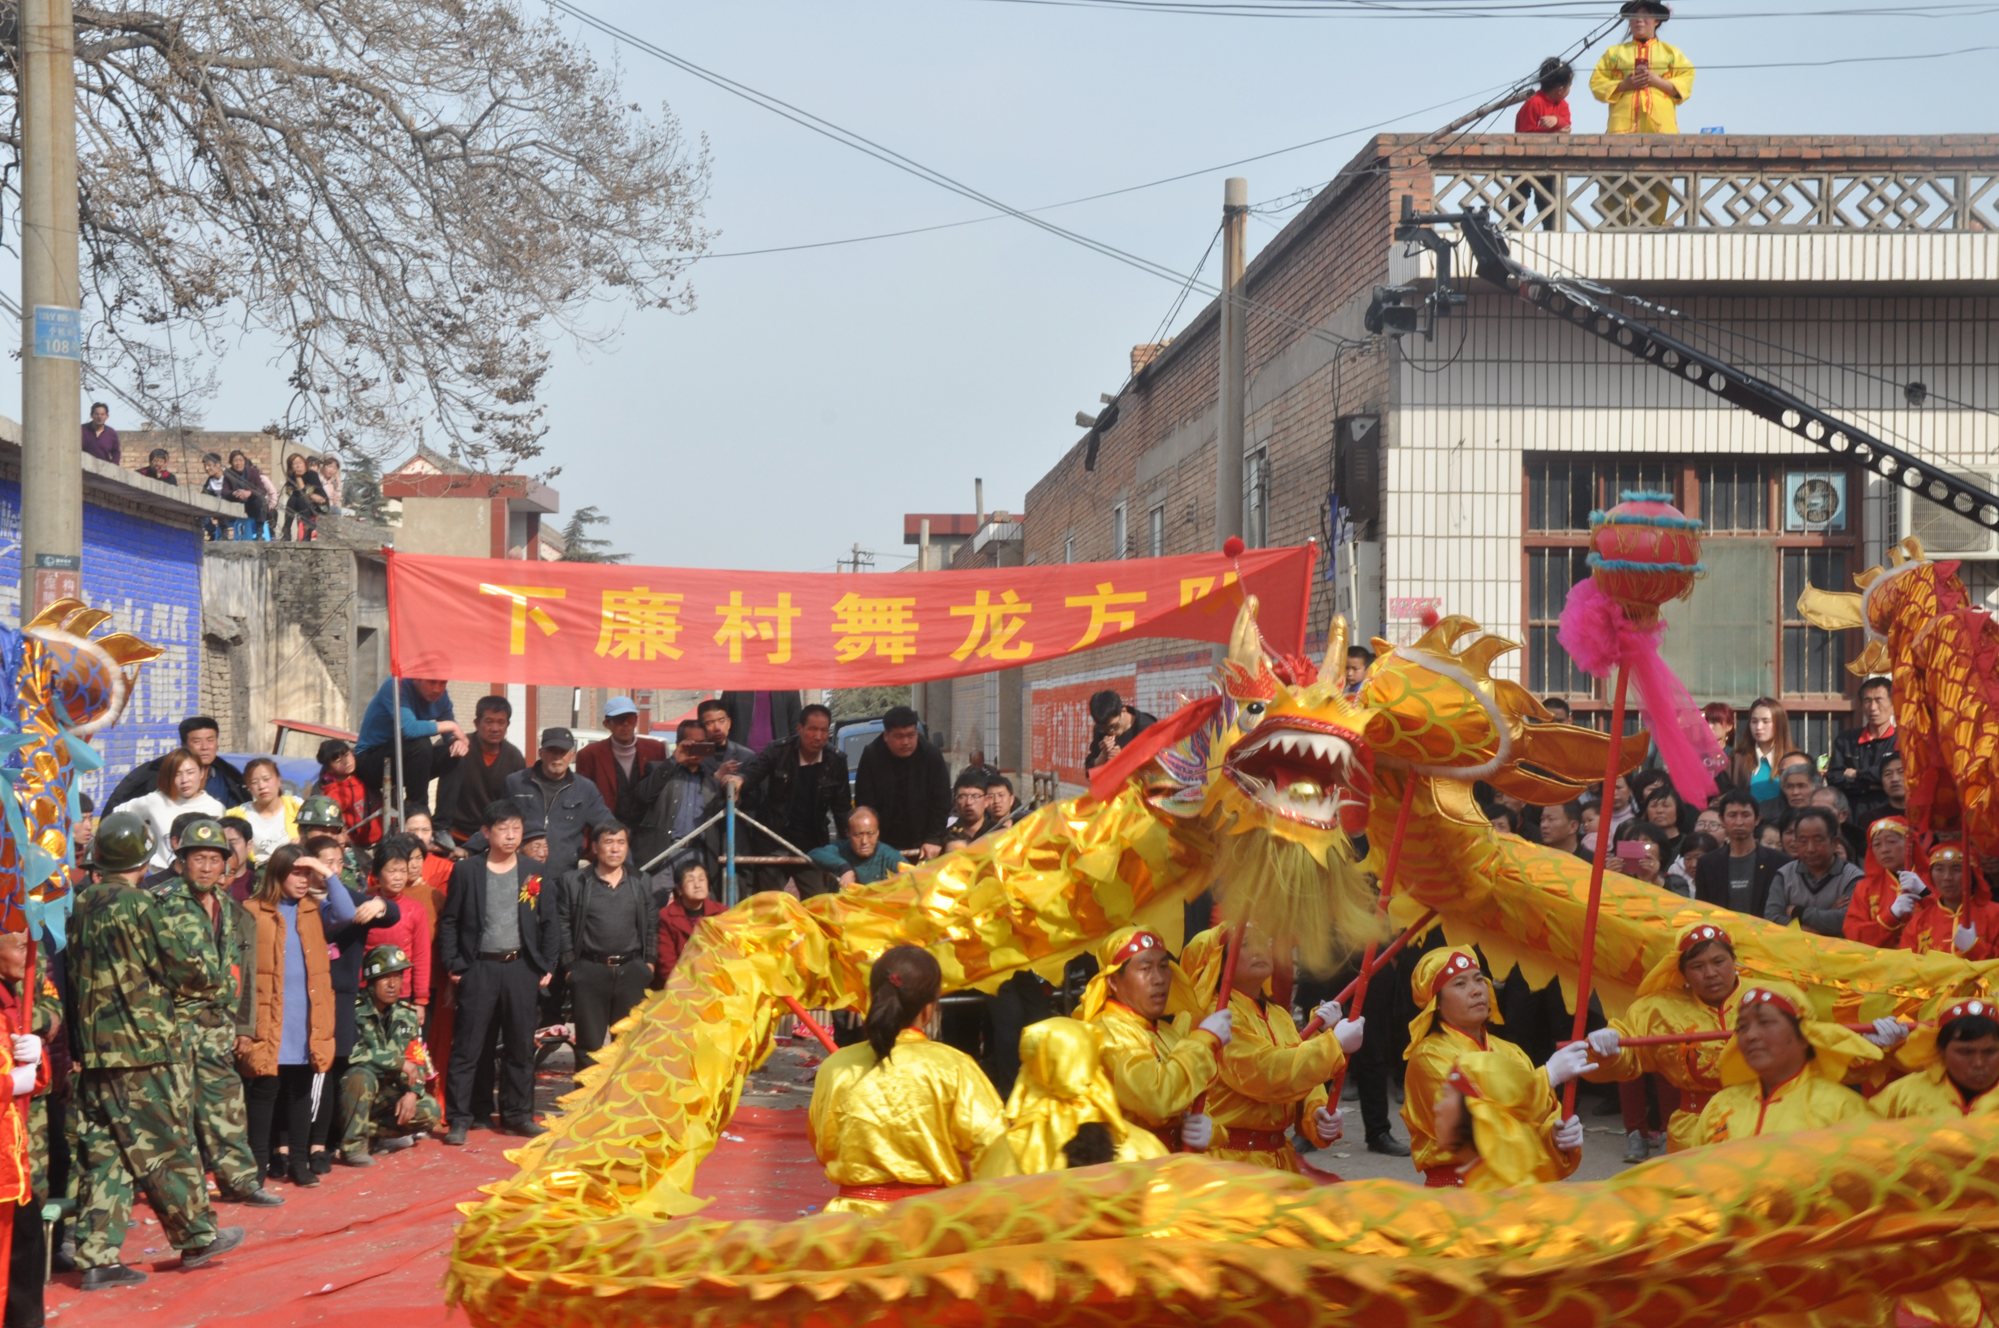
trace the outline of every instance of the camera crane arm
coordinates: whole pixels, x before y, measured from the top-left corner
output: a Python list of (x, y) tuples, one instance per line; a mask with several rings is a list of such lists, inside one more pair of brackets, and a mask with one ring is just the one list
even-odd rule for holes
[[(1485, 208), (1454, 214), (1415, 214), (1406, 198), (1397, 238), (1434, 247), (1434, 225), (1456, 225), (1473, 254), (1477, 276), (1634, 357), (1774, 424), (1833, 455), (1854, 461), (1911, 493), (1989, 530), (1999, 531), (1999, 496), (1818, 408), (1779, 387), (1608, 305), (1581, 286), (1529, 270), (1511, 256), (1507, 239)], [(1436, 312), (1446, 314), (1463, 296), (1447, 289), (1451, 269), (1441, 265)]]

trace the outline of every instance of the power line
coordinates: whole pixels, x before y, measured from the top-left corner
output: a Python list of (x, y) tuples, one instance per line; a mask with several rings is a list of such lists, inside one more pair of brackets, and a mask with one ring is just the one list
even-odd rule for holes
[[(1461, 4), (1440, 0), (1262, 0), (1251, 3), (1226, 3), (1197, 0), (976, 0), (976, 2), (1055, 8), (1094, 9), (1127, 14), (1156, 14), (1220, 18), (1299, 19), (1358, 18), (1396, 20), (1445, 18), (1518, 21), (1563, 19), (1579, 13), (1602, 13), (1599, 0), (1517, 0), (1513, 3), (1476, 0)], [(1999, 7), (1977, 0), (1954, 3), (1926, 3), (1905, 7), (1874, 5), (1788, 10), (1756, 10), (1686, 16), (1687, 21), (1705, 22), (1810, 18), (1898, 18), (1959, 19), (1999, 12)]]
[[(1213, 165), (1019, 211), (1030, 213), (1047, 212), (1143, 191), (1206, 176), (1386, 128), (1416, 116), (1463, 103), (1468, 95), (1450, 98), (1379, 121)], [(821, 241), (688, 256), (690, 261), (767, 255), (870, 242), (975, 225), (1016, 215), (1010, 211), (999, 211), (976, 217), (904, 229)], [(1514, 85), (1498, 84), (1469, 95), (1480, 96)]]
[[(1153, 276), (1180, 284), (1188, 278), (1161, 264), (1032, 215), (880, 143), (769, 94), (708, 69), (594, 15), (567, 0), (549, 0), (552, 6), (610, 37), (814, 133), (931, 184), (1014, 217), (1048, 233)], [(1272, 307), (1245, 299), (1244, 305), (1309, 336), (1338, 346), (1353, 341)], [(1196, 281), (1193, 287), (1211, 296), (1219, 294), (1219, 288)]]

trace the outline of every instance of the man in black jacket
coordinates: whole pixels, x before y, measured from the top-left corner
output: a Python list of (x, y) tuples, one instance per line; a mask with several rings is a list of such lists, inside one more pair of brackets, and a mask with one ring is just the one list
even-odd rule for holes
[(574, 870), (583, 856), (584, 833), (612, 824), (615, 819), (594, 782), (577, 777), (572, 768), (577, 745), (573, 734), (568, 728), (548, 728), (543, 730), (537, 763), (508, 777), (503, 786), (506, 794), (520, 806), (525, 820), (544, 827), (547, 835), (547, 868), (553, 878)]
[[(852, 792), (844, 755), (830, 744), (832, 717), (827, 706), (816, 704), (803, 707), (796, 735), (764, 747), (740, 772), (721, 781), (738, 789), (739, 796), (758, 818), (804, 853), (829, 844), (834, 834), (843, 831), (852, 806)], [(805, 866), (757, 872), (757, 889), (781, 888), (786, 874), (798, 879), (801, 894), (812, 895), (834, 888), (819, 869)]]
[[(181, 721), (178, 729), (181, 746), (193, 754), (202, 765), (203, 789), (225, 808), (237, 807), (251, 800), (241, 771), (218, 755), (219, 727), (215, 719), (205, 716), (191, 716)], [(158, 769), (163, 756), (136, 766), (122, 778), (101, 810), (105, 814), (154, 790), (158, 785)]]
[(938, 856), (943, 846), (945, 825), (951, 810), (952, 792), (949, 768), (941, 752), (921, 734), (919, 716), (911, 706), (895, 706), (883, 716), (883, 733), (862, 751), (854, 788), (854, 804), (874, 809), (880, 824), (882, 842), (903, 853), (920, 850), (925, 861)]
[(544, 883), (518, 851), (523, 829), (521, 809), (512, 799), (497, 800), (486, 810), (486, 851), (456, 863), (438, 925), (439, 956), (454, 988), (456, 1016), (447, 1080), (447, 1106), (451, 1116), (444, 1143), (465, 1144), (475, 1075), (492, 1026), (499, 1024), (504, 1059), (499, 1068), (502, 1129), (524, 1138), (545, 1132), (533, 1118), (533, 1082), (538, 1002), (561, 954), (560, 907), (544, 899)]
[(1851, 824), (1862, 830), (1885, 811), (1887, 800), (1880, 774), (1888, 759), (1898, 754), (1898, 737), (1893, 712), (1891, 680), (1885, 676), (1870, 677), (1860, 688), (1859, 704), (1862, 726), (1839, 733), (1832, 744), (1826, 772), (1827, 783), (1846, 797)]
[(562, 948), (562, 970), (570, 976), (577, 1069), (591, 1065), (613, 1026), (645, 997), (657, 952), (658, 911), (650, 878), (629, 864), (630, 833), (624, 825), (615, 822), (598, 828), (595, 838), (596, 860), (564, 875), (554, 900), (561, 912), (555, 928)]
[(1703, 854), (1695, 870), (1695, 895), (1699, 901), (1761, 918), (1775, 877), (1789, 859), (1781, 852), (1760, 846), (1756, 835), (1759, 813), (1757, 804), (1746, 788), (1738, 787), (1722, 795), (1719, 805), (1726, 851)]

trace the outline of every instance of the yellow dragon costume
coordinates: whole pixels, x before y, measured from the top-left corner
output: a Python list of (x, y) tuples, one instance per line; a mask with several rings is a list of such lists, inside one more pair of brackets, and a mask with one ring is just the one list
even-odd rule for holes
[[(1530, 695), (1488, 669), (1512, 645), (1450, 618), (1409, 647), (1386, 645), (1357, 698), (1341, 696), (1345, 630), (1335, 630), (1319, 677), (1264, 655), (1246, 606), (1215, 695), (1162, 722), (1168, 744), (1115, 788), (1037, 810), (1006, 834), (883, 883), (804, 901), (766, 893), (701, 926), (667, 987), (628, 1017), (549, 1133), (514, 1153), (521, 1170), (466, 1207), (445, 1289), (477, 1324), (517, 1328), (652, 1328), (653, 1324), (1128, 1324), (1197, 1319), (1210, 1324), (1544, 1323), (1570, 1325), (1728, 1323), (1865, 1301), (1871, 1323), (1895, 1297), (1999, 1266), (1999, 1129), (1937, 1129), (1933, 1121), (1876, 1122), (1674, 1155), (1601, 1183), (1548, 1185), (1502, 1194), (1426, 1191), (1396, 1180), (1330, 1186), (1191, 1156), (979, 1183), (903, 1200), (881, 1215), (820, 1214), (785, 1223), (704, 1219), (696, 1169), (730, 1118), (748, 1073), (765, 1058), (786, 995), (817, 1007), (858, 1005), (871, 959), (893, 943), (930, 948), (952, 988), (986, 984), (1022, 967), (1061, 961), (1117, 927), (1174, 909), (1211, 884), (1228, 883), (1224, 911), (1282, 934), (1362, 939), (1378, 924), (1347, 835), (1366, 827), (1378, 858), (1406, 796), (1412, 809), (1391, 912), (1399, 923), (1434, 907), (1453, 941), (1477, 941), (1494, 967), (1572, 981), (1589, 879), (1585, 863), (1491, 831), (1470, 798), (1473, 779), (1539, 802), (1568, 798), (1603, 776), (1607, 738), (1551, 722)], [(1943, 996), (1984, 989), (1995, 965), (1867, 948), (1730, 916), (1743, 976), (1795, 982), (1826, 1018), (1923, 1017)], [(1605, 1007), (1620, 1011), (1681, 930), (1715, 911), (1615, 874), (1606, 883), (1596, 972)], [(1645, 749), (1640, 735), (1620, 755), (1633, 766)]]

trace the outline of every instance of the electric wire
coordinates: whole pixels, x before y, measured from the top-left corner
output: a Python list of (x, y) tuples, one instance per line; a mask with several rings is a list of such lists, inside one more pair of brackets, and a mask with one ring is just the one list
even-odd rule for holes
[[(549, 0), (553, 7), (598, 31), (754, 105), (821, 136), (931, 184), (977, 202), (1148, 275), (1180, 284), (1188, 278), (1164, 265), (1032, 215), (861, 134), (845, 128), (783, 100), (708, 69), (594, 15), (568, 0)], [(1273, 307), (1242, 297), (1243, 304), (1286, 326), (1333, 345), (1351, 344), (1353, 339), (1334, 333)], [(1194, 288), (1210, 296), (1219, 295), (1219, 288), (1195, 281)]]
[[(981, 3), (1057, 8), (1093, 9), (1128, 14), (1157, 14), (1216, 18), (1299, 19), (1356, 18), (1395, 20), (1444, 18), (1511, 21), (1556, 20), (1587, 12), (1602, 12), (1597, 0), (1518, 0), (1514, 4), (1479, 0), (1459, 5), (1440, 0), (1255, 0), (1250, 3), (1217, 3), (1200, 0), (974, 0)], [(1736, 12), (1687, 15), (1682, 21), (1704, 22), (1814, 18), (1916, 18), (1953, 20), (1999, 12), (1999, 7), (1980, 0), (1963, 0), (1957, 3), (1924, 3), (1905, 7), (1874, 5), (1788, 10), (1745, 10)]]

